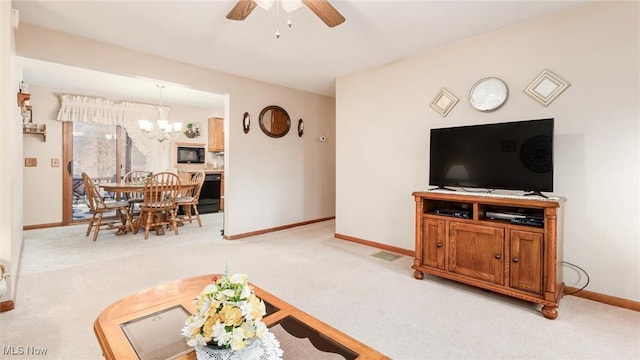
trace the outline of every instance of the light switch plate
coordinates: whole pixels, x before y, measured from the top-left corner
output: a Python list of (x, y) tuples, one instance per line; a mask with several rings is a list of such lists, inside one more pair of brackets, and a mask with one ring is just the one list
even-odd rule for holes
[(37, 167), (37, 158), (25, 158), (25, 167)]
[(52, 158), (51, 161), (51, 167), (59, 167), (60, 165), (60, 159), (58, 158)]

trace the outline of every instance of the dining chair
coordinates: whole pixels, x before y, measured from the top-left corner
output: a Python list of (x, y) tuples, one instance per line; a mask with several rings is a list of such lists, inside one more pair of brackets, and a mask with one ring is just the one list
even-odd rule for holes
[[(122, 180), (123, 183), (135, 183), (140, 184), (145, 182), (151, 173), (147, 171), (143, 170), (131, 170), (125, 174)], [(130, 192), (124, 194), (125, 198), (129, 203), (130, 213), (133, 215), (139, 212), (140, 209), (136, 210), (136, 206), (143, 202), (144, 197), (142, 192)]]
[(197, 221), (200, 228), (202, 225), (199, 212), (197, 208), (199, 198), (202, 187), (204, 183), (205, 175), (205, 171), (198, 171), (192, 175), (191, 182), (195, 184), (195, 186), (186, 191), (182, 196), (178, 197), (176, 201), (179, 209), (183, 209), (184, 215), (180, 220), (192, 222), (194, 217)]
[(151, 227), (155, 227), (157, 235), (163, 233), (163, 225), (171, 226), (177, 236), (178, 232), (177, 221), (177, 205), (176, 201), (181, 185), (180, 179), (177, 174), (169, 172), (161, 172), (153, 175), (146, 180), (143, 194), (144, 198), (140, 206), (139, 226), (134, 230), (136, 233), (139, 227), (144, 225), (145, 229), (145, 238), (147, 240)]
[[(89, 207), (92, 217), (89, 223), (85, 236), (89, 235), (93, 227), (95, 227), (93, 241), (97, 241), (98, 233), (102, 227), (106, 227), (110, 229), (118, 228), (118, 230), (123, 232), (127, 230), (127, 226), (134, 233), (132, 219), (128, 210), (129, 205), (127, 201), (119, 201), (105, 202), (99, 188), (88, 174), (83, 171), (82, 177)], [(105, 213), (114, 211), (121, 224), (116, 227), (117, 221), (102, 222)]]

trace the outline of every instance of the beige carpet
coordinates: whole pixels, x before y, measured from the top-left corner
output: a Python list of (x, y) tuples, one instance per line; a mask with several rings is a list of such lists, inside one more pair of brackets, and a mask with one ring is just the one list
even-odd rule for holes
[[(561, 301), (558, 320), (550, 321), (540, 315), (538, 306), (449, 281), (427, 276), (420, 281), (413, 278), (412, 259), (405, 256), (391, 261), (372, 256), (380, 250), (333, 238), (334, 222), (329, 221), (239, 240), (223, 240), (220, 235), (222, 214), (203, 215), (203, 229), (191, 224), (180, 229), (180, 234), (152, 235), (145, 241), (142, 234), (117, 236), (106, 230), (95, 243), (84, 235), (86, 225), (26, 231), (15, 310), (0, 314), (0, 359), (101, 359), (101, 352), (92, 329), (93, 321), (102, 310), (115, 301), (132, 293), (170, 281), (197, 275), (223, 272), (226, 263), (231, 271), (248, 273), (250, 281), (299, 308), (395, 359), (640, 359), (640, 313), (569, 296)], [(10, 350), (28, 346), (46, 349), (46, 355), (23, 356), (10, 355)]]

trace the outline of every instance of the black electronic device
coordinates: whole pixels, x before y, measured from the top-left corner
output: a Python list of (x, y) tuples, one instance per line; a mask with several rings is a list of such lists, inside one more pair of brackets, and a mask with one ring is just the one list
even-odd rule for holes
[(544, 220), (541, 218), (529, 217), (525, 217), (523, 218), (514, 218), (509, 221), (513, 224), (524, 225), (532, 226), (543, 227), (544, 227)]
[(511, 220), (519, 218), (523, 218), (527, 217), (527, 215), (522, 213), (513, 212), (499, 211), (495, 211), (487, 210), (485, 214), (486, 217), (492, 219)]
[(177, 146), (176, 151), (176, 162), (179, 164), (205, 164), (205, 156), (206, 152), (204, 147), (194, 146)]
[(429, 184), (438, 188), (453, 187), (463, 187), (530, 191), (536, 193), (553, 191), (553, 142), (554, 118), (531, 120), (479, 125), (431, 129), (430, 144)]
[(444, 208), (442, 209), (436, 209), (436, 214), (440, 215), (451, 216), (461, 218), (470, 219), (471, 217), (471, 211), (467, 210), (459, 209)]

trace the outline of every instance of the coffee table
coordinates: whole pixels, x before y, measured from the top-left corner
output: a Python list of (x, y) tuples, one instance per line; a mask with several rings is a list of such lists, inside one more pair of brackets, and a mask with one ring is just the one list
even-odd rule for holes
[[(187, 360), (197, 359), (193, 348), (188, 347), (180, 332), (188, 316), (195, 311), (193, 300), (211, 280), (213, 275), (204, 275), (172, 282), (139, 292), (122, 299), (109, 306), (99, 315), (94, 323), (94, 331), (106, 359), (173, 359)], [(255, 294), (265, 302), (268, 314), (262, 319), (279, 341), (284, 354), (284, 359), (391, 359), (383, 354), (300, 310), (271, 294), (252, 284)]]

